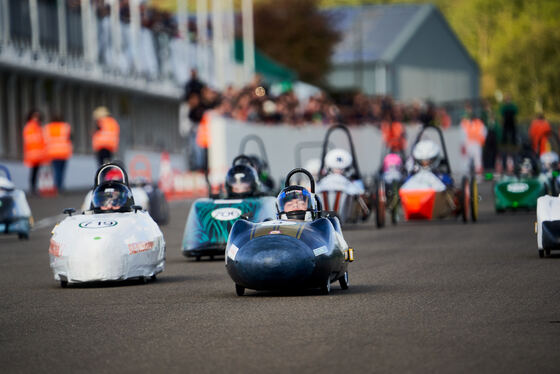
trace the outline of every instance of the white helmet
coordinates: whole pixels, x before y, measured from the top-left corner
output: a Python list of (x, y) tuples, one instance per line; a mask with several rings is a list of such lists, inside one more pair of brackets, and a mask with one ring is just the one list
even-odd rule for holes
[(329, 169), (334, 169), (345, 170), (352, 165), (353, 159), (351, 155), (348, 151), (341, 149), (335, 149), (328, 152), (325, 158), (325, 166)]
[(543, 153), (540, 157), (540, 160), (544, 170), (549, 170), (553, 168), (557, 165), (559, 161), (559, 157), (557, 153), (555, 152), (549, 151), (551, 152), (547, 152)]
[(439, 146), (434, 141), (430, 140), (422, 140), (416, 144), (413, 150), (413, 157), (415, 161), (419, 164), (424, 167), (429, 167), (434, 168), (438, 166), (441, 160), (441, 151)]

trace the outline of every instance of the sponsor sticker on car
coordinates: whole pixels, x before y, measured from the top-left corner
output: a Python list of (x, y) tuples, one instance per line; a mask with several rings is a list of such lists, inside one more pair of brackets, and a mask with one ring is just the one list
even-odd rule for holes
[(213, 211), (212, 210), (211, 216), (215, 219), (221, 221), (228, 221), (236, 219), (240, 217), (242, 213), (240, 209), (228, 207), (226, 208), (220, 208)]
[(60, 257), (62, 254), (60, 244), (51, 239), (50, 242), (49, 249), (49, 253), (54, 256), (56, 257)]
[(517, 182), (515, 183), (511, 183), (507, 185), (507, 191), (513, 193), (521, 193), (525, 192), (529, 189), (529, 185), (527, 183)]
[(129, 254), (138, 254), (136, 253), (144, 252), (150, 250), (154, 247), (154, 241), (148, 241), (144, 242), (132, 243), (128, 244)]

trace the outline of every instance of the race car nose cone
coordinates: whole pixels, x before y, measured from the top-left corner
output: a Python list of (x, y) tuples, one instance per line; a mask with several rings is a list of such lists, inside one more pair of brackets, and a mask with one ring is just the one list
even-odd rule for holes
[(308, 280), (312, 274), (315, 267), (315, 257), (307, 245), (299, 240), (292, 237), (281, 235), (268, 235), (251, 240), (239, 250), (234, 261), (228, 262), (228, 270), (236, 283), (252, 289), (267, 289), (288, 288), (300, 285)]

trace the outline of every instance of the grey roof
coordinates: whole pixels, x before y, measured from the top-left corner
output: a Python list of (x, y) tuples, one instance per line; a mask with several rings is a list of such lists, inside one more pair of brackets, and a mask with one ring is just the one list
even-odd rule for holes
[(361, 7), (345, 7), (335, 8), (327, 11), (337, 28), (342, 34), (342, 39), (336, 46), (331, 61), (335, 64), (353, 63), (355, 61), (371, 62), (381, 60), (388, 62), (395, 57), (402, 47), (427, 16), (435, 8), (431, 5), (401, 4), (403, 5), (369, 5)]

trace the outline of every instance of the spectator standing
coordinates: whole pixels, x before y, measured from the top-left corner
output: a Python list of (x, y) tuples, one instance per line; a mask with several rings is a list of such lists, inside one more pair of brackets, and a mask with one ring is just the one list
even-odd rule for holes
[(26, 124), (23, 130), (23, 160), (25, 165), (30, 168), (30, 190), (32, 194), (36, 194), (37, 180), (38, 171), (42, 163), (46, 162), (46, 153), (41, 124), (41, 113), (37, 110), (31, 110), (28, 115)]
[(196, 69), (191, 69), (191, 75), (189, 81), (186, 83), (185, 88), (184, 97), (188, 102), (189, 97), (193, 94), (201, 95), (204, 85), (198, 78), (198, 74)]
[(390, 152), (395, 152), (402, 153), (406, 148), (406, 133), (404, 128), (402, 124), (394, 119), (390, 111), (385, 114), (385, 119), (381, 123), (381, 129), (383, 138), (385, 145)]
[(481, 115), (481, 119), (487, 128), (487, 134), (483, 151), (483, 161), (484, 169), (491, 170), (495, 168), (496, 162), (498, 155), (498, 147), (499, 139), (501, 139), (501, 128), (494, 114), (494, 112), (489, 102), (485, 101), (483, 103), (483, 110)]
[(58, 191), (63, 190), (64, 175), (67, 161), (72, 155), (73, 149), (71, 139), (71, 128), (69, 124), (65, 122), (61, 116), (54, 115), (51, 122), (44, 126), (44, 137), (47, 157), (51, 162), (53, 167), (55, 184)]
[(479, 175), (481, 175), (483, 170), (482, 163), (482, 149), (483, 149), (487, 133), (486, 127), (485, 127), (483, 122), (475, 116), (470, 105), (467, 105), (466, 110), (466, 115), (461, 122), (461, 127), (465, 134), (465, 148), (468, 159), (472, 166), (474, 166), (474, 171)]
[(503, 104), (500, 109), (501, 114), (503, 123), (503, 132), (502, 143), (505, 145), (511, 145), (513, 146), (517, 144), (516, 119), (517, 114), (518, 110), (517, 106), (512, 102), (511, 97), (507, 95)]
[(547, 138), (551, 134), (552, 130), (550, 125), (544, 116), (544, 113), (538, 112), (536, 117), (531, 123), (529, 130), (529, 137), (530, 137), (533, 150), (539, 155), (546, 152), (550, 149), (550, 145)]
[(95, 109), (93, 113), (93, 117), (95, 121), (96, 129), (92, 138), (92, 147), (96, 155), (99, 167), (103, 164), (112, 160), (114, 154), (118, 151), (120, 132), (120, 128), (116, 120), (110, 116), (110, 113), (106, 107), (102, 106)]

